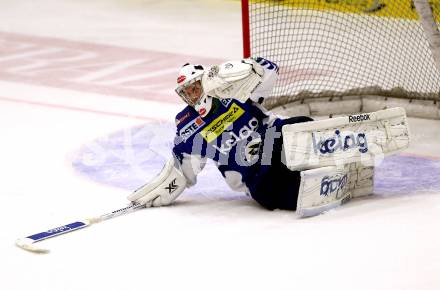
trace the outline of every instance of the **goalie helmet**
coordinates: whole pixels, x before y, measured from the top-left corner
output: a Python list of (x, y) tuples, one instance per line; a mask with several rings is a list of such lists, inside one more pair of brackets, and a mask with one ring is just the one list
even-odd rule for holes
[(202, 83), (202, 79), (205, 69), (200, 65), (195, 65), (187, 63), (188, 64), (183, 65), (179, 72), (177, 80), (177, 85), (176, 92), (186, 103), (194, 108), (202, 117), (206, 116), (209, 112), (211, 108), (212, 104), (212, 98), (205, 94)]

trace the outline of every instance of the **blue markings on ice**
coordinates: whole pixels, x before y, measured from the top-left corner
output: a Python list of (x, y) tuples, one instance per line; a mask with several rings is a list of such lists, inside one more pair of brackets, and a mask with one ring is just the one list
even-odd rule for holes
[(75, 155), (72, 162), (74, 168), (80, 173), (85, 175), (95, 181), (113, 186), (131, 190), (135, 189), (157, 174), (160, 169), (167, 159), (163, 153), (164, 149), (169, 153), (169, 149), (171, 145), (164, 142), (158, 142), (158, 139), (172, 141), (172, 134), (168, 137), (166, 133), (170, 131), (166, 124), (149, 124), (142, 126), (129, 128), (95, 140), (89, 143), (83, 145)]
[(375, 193), (381, 194), (394, 193), (408, 193), (431, 192), (438, 192), (440, 189), (440, 160), (411, 156), (399, 155), (387, 157), (376, 170), (375, 175)]
[[(96, 182), (132, 191), (138, 188), (156, 176), (161, 170), (166, 161), (171, 157), (171, 151), (174, 140), (175, 132), (176, 128), (174, 123), (150, 123), (140, 126), (125, 129), (92, 141), (83, 145), (73, 156), (72, 164), (75, 170)], [(213, 190), (220, 194), (232, 193), (223, 180), (221, 175), (213, 164), (208, 163), (198, 179), (197, 189), (206, 191)], [(193, 191), (192, 187), (191, 189), (187, 191)]]
[[(144, 125), (125, 129), (83, 145), (76, 153), (72, 162), (76, 171), (97, 182), (129, 190), (134, 190), (147, 182), (159, 173), (167, 159), (171, 157), (171, 150), (175, 132), (175, 125), (171, 123), (149, 123)], [(398, 155), (388, 157), (376, 168), (375, 183), (375, 193), (380, 194), (407, 193), (414, 193), (422, 191), (440, 191), (440, 161), (410, 156)], [(199, 175), (197, 189), (204, 191), (207, 195), (216, 194), (207, 192), (214, 191), (218, 194), (232, 193), (213, 164), (208, 164), (203, 172)]]

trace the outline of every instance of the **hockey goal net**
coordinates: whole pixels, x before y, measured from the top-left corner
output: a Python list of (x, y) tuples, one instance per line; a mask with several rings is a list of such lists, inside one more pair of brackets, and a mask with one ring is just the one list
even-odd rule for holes
[(440, 9), (440, 0), (366, 0), (242, 0), (244, 56), (261, 56), (278, 63), (280, 67), (280, 76), (272, 95), (264, 104), (269, 108), (292, 105), (303, 110), (297, 105), (306, 104), (311, 114), (346, 113), (379, 109), (370, 105), (378, 103), (380, 108), (408, 103), (423, 105), (424, 109), (417, 111), (415, 115), (426, 117), (439, 118), (440, 88), (440, 38), (439, 33)]

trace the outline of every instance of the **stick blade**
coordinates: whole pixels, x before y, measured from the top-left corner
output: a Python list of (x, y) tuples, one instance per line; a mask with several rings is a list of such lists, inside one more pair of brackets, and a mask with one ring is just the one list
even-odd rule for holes
[(98, 217), (81, 220), (68, 224), (58, 227), (23, 238), (18, 239), (15, 244), (18, 247), (29, 252), (42, 254), (49, 253), (49, 251), (41, 248), (37, 248), (34, 244), (41, 241), (78, 230), (99, 222), (125, 214), (147, 207), (143, 204), (133, 202), (130, 205), (107, 214), (102, 215)]
[(42, 232), (23, 238), (17, 240), (16, 245), (20, 248), (30, 252), (37, 253), (49, 253), (49, 251), (44, 249), (38, 248), (33, 244), (40, 241), (54, 237), (74, 231), (84, 228), (88, 226), (95, 221), (85, 219), (87, 220), (78, 221), (55, 228)]
[(35, 253), (38, 254), (46, 254), (50, 252), (50, 251), (45, 249), (39, 248), (34, 245), (33, 246), (34, 240), (27, 238), (21, 238), (16, 241), (15, 244), (18, 247), (29, 252)]

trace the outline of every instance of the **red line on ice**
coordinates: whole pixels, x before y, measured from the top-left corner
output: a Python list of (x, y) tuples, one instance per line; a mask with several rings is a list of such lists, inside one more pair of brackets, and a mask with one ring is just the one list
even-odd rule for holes
[(176, 85), (176, 79), (178, 70), (183, 63), (189, 62), (207, 64), (222, 62), (222, 59), (207, 58), (147, 50), (136, 49), (60, 39), (16, 34), (12, 33), (0, 32), (0, 79), (9, 81), (47, 86), (96, 93), (103, 95), (115, 95), (138, 99), (153, 100), (161, 102), (176, 103), (180, 101), (173, 91)]
[(84, 112), (112, 116), (120, 117), (137, 119), (149, 121), (166, 121), (159, 118), (155, 118), (144, 116), (125, 114), (113, 112), (109, 112), (97, 110), (70, 106), (54, 104), (51, 104), (39, 102), (24, 100), (19, 100), (11, 98), (4, 97), (0, 97), (0, 101), (31, 105), (41, 106), (49, 108), (63, 109), (66, 110)]

